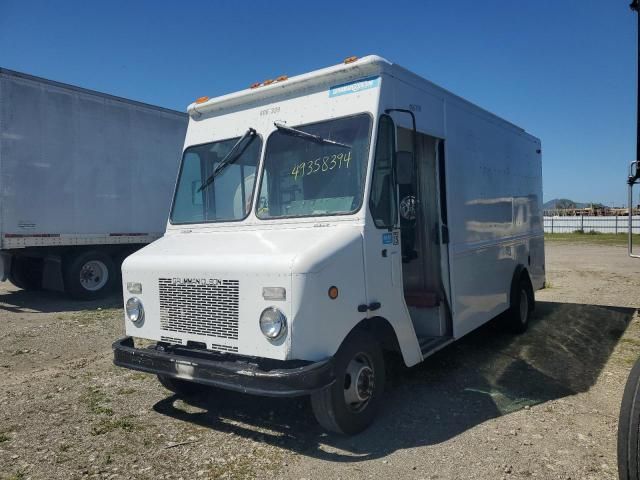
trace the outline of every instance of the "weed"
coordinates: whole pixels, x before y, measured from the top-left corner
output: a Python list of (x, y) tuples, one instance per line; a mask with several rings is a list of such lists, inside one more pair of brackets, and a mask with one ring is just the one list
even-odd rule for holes
[(110, 402), (108, 396), (97, 387), (90, 387), (85, 394), (81, 396), (81, 401), (86, 404), (91, 412), (97, 415), (102, 414), (109, 415), (109, 416), (113, 415), (113, 410), (109, 407), (108, 407), (103, 404)]
[(11, 438), (8, 434), (4, 433), (0, 433), (0, 443), (8, 442)]
[(140, 428), (129, 418), (122, 418), (118, 419), (104, 418), (99, 423), (92, 428), (91, 434), (95, 436), (102, 435), (115, 430), (120, 429), (126, 432), (131, 432)]
[(133, 388), (130, 388), (124, 387), (117, 390), (117, 394), (122, 395), (127, 395), (135, 393), (137, 391)]

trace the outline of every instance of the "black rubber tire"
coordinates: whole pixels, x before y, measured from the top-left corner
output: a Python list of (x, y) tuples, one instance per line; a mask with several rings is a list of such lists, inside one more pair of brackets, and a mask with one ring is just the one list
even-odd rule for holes
[[(372, 424), (379, 408), (384, 391), (385, 383), (385, 365), (384, 356), (379, 343), (371, 334), (362, 330), (356, 330), (346, 338), (334, 357), (335, 363), (336, 382), (327, 388), (312, 394), (311, 399), (312, 408), (315, 416), (320, 425), (327, 430), (337, 433), (351, 435), (361, 432)], [(346, 402), (344, 393), (345, 383), (348, 379), (346, 370), (350, 362), (359, 354), (365, 354), (371, 361), (374, 383), (372, 395), (362, 410), (355, 412), (350, 409)]]
[(19, 256), (13, 256), (11, 263), (11, 267), (9, 275), (10, 282), (17, 287), (27, 291), (36, 291), (42, 289), (42, 278), (44, 266), (44, 261), (40, 258), (25, 257)]
[[(65, 290), (68, 295), (75, 299), (82, 300), (88, 300), (101, 298), (112, 292), (118, 281), (120, 274), (111, 257), (105, 253), (97, 250), (88, 250), (83, 252), (66, 255), (63, 259), (62, 267)], [(81, 270), (84, 265), (91, 260), (96, 260), (101, 262), (106, 266), (108, 274), (108, 278), (103, 287), (95, 291), (88, 290), (84, 288), (80, 281)]]
[(159, 382), (168, 390), (180, 396), (188, 397), (193, 396), (201, 392), (205, 387), (197, 383), (162, 375), (157, 375)]
[(620, 480), (636, 480), (640, 479), (640, 360), (638, 360), (633, 367), (627, 380), (622, 400), (619, 419), (618, 430), (618, 470)]
[[(520, 276), (518, 280), (514, 282), (511, 288), (510, 299), (510, 308), (505, 312), (503, 324), (506, 329), (512, 333), (517, 334), (521, 334), (527, 331), (531, 314), (534, 310), (535, 306), (535, 299), (532, 286), (525, 272)], [(521, 302), (523, 298), (526, 300), (526, 312), (521, 311)]]

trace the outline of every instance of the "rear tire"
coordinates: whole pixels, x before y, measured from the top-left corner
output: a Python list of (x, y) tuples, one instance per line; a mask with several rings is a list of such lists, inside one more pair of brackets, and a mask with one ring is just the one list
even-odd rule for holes
[(640, 479), (640, 391), (640, 360), (638, 360), (632, 369), (626, 383), (621, 405), (618, 428), (618, 468), (620, 480), (636, 480)]
[(354, 331), (345, 340), (334, 357), (335, 363), (336, 380), (333, 385), (311, 395), (312, 408), (317, 421), (327, 430), (337, 433), (351, 435), (361, 432), (371, 425), (377, 413), (384, 390), (385, 382), (385, 365), (383, 353), (379, 344), (372, 335), (364, 331)]
[(510, 298), (510, 307), (505, 316), (505, 327), (514, 334), (522, 334), (528, 329), (530, 316), (534, 309), (534, 295), (533, 290), (525, 272), (512, 286)]
[(192, 396), (202, 391), (204, 387), (197, 383), (162, 375), (157, 375), (159, 382), (168, 390), (180, 396), (189, 397), (187, 396)]
[(63, 259), (63, 274), (65, 290), (71, 297), (81, 300), (88, 300), (100, 298), (112, 291), (117, 282), (118, 272), (113, 261), (110, 256), (102, 252), (95, 250), (90, 250), (68, 256)]
[(30, 257), (14, 256), (11, 262), (11, 267), (9, 275), (10, 282), (17, 287), (27, 291), (34, 291), (42, 289), (42, 280), (44, 265), (43, 259)]

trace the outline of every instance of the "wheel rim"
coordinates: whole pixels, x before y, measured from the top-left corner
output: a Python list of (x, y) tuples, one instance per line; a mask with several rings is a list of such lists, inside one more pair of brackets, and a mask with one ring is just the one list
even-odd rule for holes
[(527, 292), (523, 289), (520, 293), (520, 303), (519, 307), (520, 313), (520, 320), (522, 324), (526, 324), (528, 320), (529, 311), (529, 307), (528, 305), (529, 301)]
[(361, 411), (366, 407), (373, 395), (375, 383), (375, 377), (373, 363), (368, 355), (361, 353), (357, 353), (349, 363), (345, 372), (344, 387), (344, 396), (346, 404), (352, 411), (357, 412)]
[(104, 287), (108, 281), (109, 276), (107, 266), (102, 262), (98, 260), (91, 260), (83, 265), (80, 271), (80, 283), (85, 290), (92, 291), (97, 291)]

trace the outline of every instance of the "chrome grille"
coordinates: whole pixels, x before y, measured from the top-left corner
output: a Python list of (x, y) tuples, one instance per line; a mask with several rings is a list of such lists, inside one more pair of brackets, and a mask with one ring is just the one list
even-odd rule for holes
[(239, 296), (239, 280), (226, 280), (204, 281), (200, 283), (186, 283), (167, 278), (160, 278), (159, 283), (160, 307), (160, 325), (162, 330), (169, 332), (175, 332), (202, 335), (234, 340), (238, 340)]

